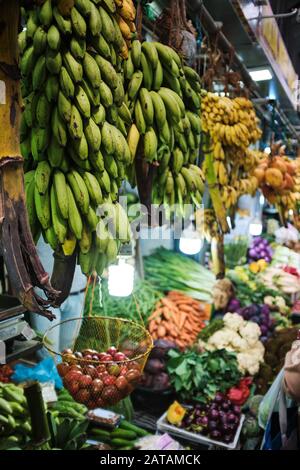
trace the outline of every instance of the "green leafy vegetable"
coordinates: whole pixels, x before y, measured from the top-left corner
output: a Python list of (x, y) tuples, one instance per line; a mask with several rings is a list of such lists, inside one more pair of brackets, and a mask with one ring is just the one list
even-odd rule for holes
[(160, 248), (149, 256), (144, 258), (145, 275), (150, 282), (162, 291), (167, 291), (174, 290), (182, 292), (191, 297), (201, 301), (212, 303), (212, 290), (216, 280), (213, 273), (195, 261), (183, 255), (168, 250), (163, 248)]
[(189, 350), (183, 353), (172, 349), (169, 353), (170, 358), (167, 364), (167, 368), (170, 378), (172, 384), (182, 400), (191, 401), (206, 402), (214, 398), (217, 392), (225, 392), (230, 388), (238, 383), (241, 377), (241, 374), (238, 369), (236, 354), (222, 350), (200, 353), (193, 350)]

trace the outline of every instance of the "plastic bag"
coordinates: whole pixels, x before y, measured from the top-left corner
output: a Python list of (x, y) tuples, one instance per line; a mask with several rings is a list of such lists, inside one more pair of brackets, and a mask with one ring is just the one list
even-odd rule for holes
[(278, 398), (282, 385), (284, 373), (284, 370), (282, 369), (274, 381), (272, 385), (260, 404), (259, 409), (258, 416), (259, 422), (259, 426), (266, 430), (266, 428), (269, 420), (273, 412), (274, 411), (278, 411)]
[(21, 364), (17, 364), (14, 368), (14, 373), (12, 377), (12, 380), (18, 383), (27, 381), (32, 380), (36, 380), (42, 383), (47, 382), (55, 382), (55, 389), (61, 389), (63, 386), (62, 381), (57, 371), (55, 363), (51, 357), (46, 358), (33, 367)]

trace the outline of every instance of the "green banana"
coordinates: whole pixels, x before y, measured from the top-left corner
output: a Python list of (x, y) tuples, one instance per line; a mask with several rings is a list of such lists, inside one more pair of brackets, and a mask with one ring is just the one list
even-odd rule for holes
[(132, 62), (136, 70), (137, 68), (137, 71), (140, 67), (141, 59), (141, 54), (142, 50), (141, 49), (141, 45), (140, 41), (136, 39), (137, 40), (132, 41), (131, 48), (131, 56)]
[(70, 50), (74, 58), (78, 60), (79, 58), (79, 60), (84, 58), (86, 51), (86, 42), (84, 38), (78, 38), (74, 36), (72, 36), (70, 43)]
[(91, 11), (89, 17), (89, 31), (91, 32), (92, 36), (99, 36), (101, 32), (102, 28), (102, 21), (101, 16), (99, 11), (94, 4), (91, 4)]
[(156, 134), (153, 128), (149, 128), (146, 132), (144, 136), (144, 156), (146, 161), (151, 163), (152, 162), (157, 159), (157, 153), (158, 143)]
[(62, 92), (63, 91), (59, 91), (57, 105), (58, 111), (62, 119), (67, 123), (69, 123), (71, 119), (71, 115), (72, 107), (71, 102), (66, 98)]
[(150, 94), (151, 99), (153, 104), (155, 119), (157, 126), (160, 130), (164, 127), (165, 123), (167, 126), (167, 118), (166, 109), (164, 103), (164, 102), (159, 94), (154, 91), (151, 91)]
[(128, 125), (130, 125), (132, 122), (131, 112), (129, 111), (128, 107), (124, 101), (123, 102), (118, 108), (118, 113), (122, 120)]
[(97, 108), (92, 115), (92, 117), (97, 125), (99, 125), (103, 123), (105, 121), (106, 113), (104, 106), (100, 104)]
[(67, 190), (68, 202), (69, 212), (68, 223), (71, 230), (74, 235), (75, 235), (76, 239), (80, 240), (82, 236), (83, 225), (81, 217), (78, 209), (71, 189), (69, 185), (67, 185)]
[(92, 173), (88, 172), (84, 172), (83, 177), (85, 183), (88, 190), (91, 202), (95, 204), (97, 206), (101, 203), (103, 198), (101, 188), (96, 178)]
[[(72, 156), (72, 157), (75, 162), (78, 158), (83, 161), (87, 160), (89, 155), (89, 149), (87, 140), (85, 134), (83, 133), (80, 139), (73, 140), (69, 149), (69, 153), (72, 152)], [(75, 152), (76, 156), (74, 155), (73, 155)]]
[(154, 115), (154, 109), (152, 99), (149, 91), (145, 88), (141, 88), (139, 94), (139, 101), (140, 101), (143, 113), (146, 123), (147, 126), (151, 126), (153, 125)]
[(67, 224), (65, 220), (62, 216), (59, 209), (57, 198), (54, 187), (52, 185), (50, 194), (51, 202), (51, 214), (52, 218), (53, 228), (58, 240), (61, 244), (64, 243), (65, 239), (67, 235)]
[(35, 171), (35, 184), (39, 193), (43, 195), (45, 194), (48, 188), (51, 174), (51, 169), (49, 163), (46, 161), (41, 161), (43, 162), (39, 162)]
[(95, 89), (99, 88), (100, 86), (101, 80), (101, 76), (100, 72), (99, 67), (95, 59), (90, 54), (86, 52), (84, 56), (83, 63), (83, 67), (85, 74), (89, 81)]
[(166, 88), (161, 88), (158, 92), (159, 95), (162, 99), (164, 103), (167, 115), (167, 117), (168, 121), (172, 124), (176, 124), (180, 121), (181, 117), (181, 111), (176, 99), (175, 99), (173, 95), (171, 95), (170, 90)]
[(74, 83), (78, 83), (82, 81), (83, 75), (83, 69), (81, 63), (80, 63), (74, 59), (74, 58), (70, 52), (66, 52), (63, 56), (63, 62), (71, 78)]
[(82, 38), (85, 38), (87, 29), (87, 26), (85, 21), (83, 17), (78, 10), (74, 7), (71, 10), (71, 20), (73, 32), (78, 36)]
[(24, 76), (28, 76), (32, 71), (35, 65), (35, 58), (33, 45), (32, 45), (25, 50), (20, 62), (20, 66), (21, 74)]
[(162, 85), (164, 77), (163, 70), (160, 60), (158, 60), (157, 66), (153, 73), (153, 77), (152, 88), (154, 91), (158, 91)]
[(58, 245), (58, 239), (54, 230), (53, 226), (51, 227), (50, 227), (44, 232), (45, 234), (46, 241), (54, 251), (55, 251)]
[(81, 85), (85, 92), (90, 102), (91, 108), (96, 108), (94, 107), (100, 106), (100, 96), (99, 89), (95, 90), (97, 89), (92, 88), (89, 82), (85, 80), (83, 80), (81, 84)]
[[(71, 158), (76, 164), (78, 167), (84, 170), (89, 171), (93, 168), (92, 167), (90, 163), (88, 158), (84, 156), (84, 159), (82, 158), (83, 154), (82, 145), (79, 149), (81, 153), (81, 156), (78, 155), (78, 151), (76, 147), (76, 145), (74, 149), (72, 146), (68, 148), (68, 153)], [(84, 140), (87, 150), (87, 156), (88, 154), (88, 148), (86, 140), (84, 134), (81, 140)], [(73, 145), (77, 143), (79, 141), (73, 141)]]
[(67, 132), (64, 121), (61, 118), (57, 107), (55, 107), (52, 114), (51, 126), (53, 134), (59, 144), (63, 147), (65, 147), (67, 143)]
[(142, 84), (143, 80), (143, 72), (139, 71), (138, 71), (134, 73), (128, 85), (128, 95), (129, 99), (133, 101), (136, 97)]
[(68, 203), (67, 186), (66, 179), (64, 173), (58, 170), (57, 169), (54, 173), (53, 182), (53, 186), (55, 190), (58, 205), (60, 213), (64, 219), (68, 219), (69, 211)]
[(50, 116), (50, 106), (46, 96), (43, 93), (39, 98), (37, 103), (36, 110), (36, 121), (39, 127), (44, 128), (46, 128), (49, 122)]
[(101, 81), (99, 89), (100, 95), (100, 100), (103, 105), (107, 108), (111, 107), (113, 104), (113, 95), (111, 90), (107, 84), (103, 81)]
[(87, 214), (90, 202), (89, 194), (87, 188), (83, 179), (79, 173), (75, 170), (71, 170), (67, 175), (67, 179), (69, 184), (72, 189), (77, 205), (78, 204), (79, 208), (83, 214)]
[(171, 68), (172, 66), (172, 62), (173, 58), (167, 46), (163, 44), (158, 42), (153, 42), (154, 46), (155, 46), (158, 53), (159, 58), (162, 64), (163, 66), (164, 64), (167, 68)]
[(51, 0), (46, 0), (42, 5), (39, 11), (39, 15), (38, 13), (40, 23), (44, 26), (48, 27), (51, 25), (53, 17), (52, 4)]
[(151, 90), (152, 89), (153, 77), (153, 70), (150, 62), (147, 58), (143, 52), (141, 54), (141, 67), (143, 75), (143, 85), (147, 90)]
[(128, 58), (128, 59), (124, 61), (124, 76), (126, 80), (131, 80), (132, 77), (134, 72), (134, 67), (132, 59), (132, 51), (129, 51)]
[(109, 233), (107, 228), (104, 222), (100, 217), (97, 225), (96, 234), (97, 234), (96, 239), (96, 246), (100, 253), (106, 253), (107, 248), (109, 239)]
[(72, 105), (71, 112), (71, 117), (68, 128), (71, 138), (76, 140), (77, 139), (81, 139), (83, 134), (83, 123), (80, 114), (75, 105)]
[(91, 231), (96, 231), (99, 219), (98, 218), (94, 210), (90, 205), (88, 213), (86, 216), (86, 220), (89, 227)]
[(35, 10), (30, 10), (28, 14), (28, 19), (26, 25), (26, 37), (29, 39), (33, 39), (34, 34), (39, 24), (38, 13), (37, 9), (33, 9)]
[(92, 151), (90, 152), (97, 152), (100, 150), (101, 140), (101, 133), (100, 129), (92, 118), (90, 118), (85, 126), (84, 131), (85, 136), (90, 150)]
[(53, 24), (52, 24), (49, 29), (47, 33), (47, 41), (48, 45), (52, 50), (57, 51), (60, 49), (61, 41), (60, 33), (57, 27)]
[(153, 70), (154, 70), (157, 68), (159, 60), (157, 50), (155, 46), (152, 42), (143, 42), (142, 45), (142, 50), (149, 61)]
[(47, 44), (47, 34), (41, 26), (39, 26), (36, 31), (33, 38), (33, 42), (34, 54), (38, 55), (39, 56), (45, 51)]
[(94, 48), (100, 55), (106, 59), (111, 59), (111, 50), (109, 45), (101, 33), (99, 36), (92, 38), (91, 42)]
[(35, 65), (33, 70), (32, 77), (32, 82), (33, 90), (37, 90), (41, 88), (44, 84), (46, 80), (47, 73), (46, 72), (46, 60), (44, 56), (40, 56)]
[(143, 113), (142, 107), (140, 102), (139, 99), (137, 99), (135, 105), (134, 111), (135, 115), (135, 119), (136, 125), (140, 133), (141, 134), (145, 134), (147, 128), (145, 120)]
[(62, 58), (61, 53), (48, 48), (47, 52), (46, 53), (46, 66), (49, 72), (53, 74), (59, 74), (60, 71), (62, 66)]
[(37, 217), (43, 229), (45, 230), (51, 226), (50, 204), (50, 200), (49, 193), (48, 189), (45, 194), (41, 195), (38, 191), (38, 190), (35, 184), (34, 196), (35, 206)]
[(180, 173), (184, 163), (184, 157), (182, 151), (178, 148), (179, 147), (175, 148), (172, 154), (172, 168), (175, 175), (177, 175)]
[(56, 22), (56, 24), (61, 33), (65, 35), (68, 35), (72, 33), (72, 24), (70, 19), (65, 19), (59, 12), (56, 6), (53, 9), (53, 15)]
[(47, 98), (49, 102), (54, 101), (56, 101), (58, 97), (59, 87), (59, 82), (56, 75), (50, 75), (47, 80), (45, 88), (45, 93)]
[(66, 68), (63, 66), (61, 69), (60, 73), (59, 80), (60, 87), (62, 91), (67, 98), (73, 98), (74, 96), (75, 91), (75, 87), (71, 78)]
[(99, 8), (100, 18), (101, 16), (102, 29), (101, 31), (103, 35), (107, 42), (112, 43), (110, 42), (115, 42), (116, 35), (115, 30), (114, 24), (110, 16), (101, 5)]
[(99, 67), (101, 75), (102, 78), (111, 89), (114, 89), (118, 87), (119, 83), (119, 79), (116, 71), (112, 64), (110, 62), (99, 55), (98, 54), (95, 58), (95, 59)]
[(75, 0), (74, 4), (78, 11), (85, 17), (89, 17), (89, 16), (91, 13), (92, 7), (95, 5), (89, 0)]
[(76, 88), (75, 99), (75, 103), (78, 110), (82, 115), (85, 118), (89, 119), (91, 115), (91, 107), (89, 99), (87, 95), (82, 87), (78, 85)]
[(102, 144), (104, 149), (107, 154), (113, 154), (115, 150), (115, 144), (113, 138), (114, 136), (112, 131), (112, 127), (106, 120), (103, 124), (101, 132), (102, 140)]
[(79, 242), (80, 252), (83, 254), (87, 254), (90, 252), (92, 243), (92, 234), (91, 232), (85, 224), (83, 224), (83, 226), (81, 238)]
[(111, 154), (108, 154), (104, 156), (104, 164), (105, 168), (109, 175), (113, 178), (117, 178), (118, 176), (118, 168), (116, 162), (114, 158)]
[(53, 136), (47, 149), (47, 154), (50, 165), (53, 167), (59, 168), (63, 157), (64, 149), (58, 142), (57, 139)]
[(95, 170), (101, 173), (104, 169), (104, 162), (103, 157), (101, 151), (97, 151), (99, 152), (91, 152), (89, 155), (89, 159), (92, 166)]

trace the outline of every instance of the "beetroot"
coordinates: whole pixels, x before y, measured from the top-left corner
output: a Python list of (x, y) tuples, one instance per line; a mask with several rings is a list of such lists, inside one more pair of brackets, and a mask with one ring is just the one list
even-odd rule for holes
[(159, 359), (149, 359), (146, 364), (145, 369), (145, 371), (150, 373), (153, 374), (158, 374), (164, 370), (165, 369), (165, 365), (163, 361)]

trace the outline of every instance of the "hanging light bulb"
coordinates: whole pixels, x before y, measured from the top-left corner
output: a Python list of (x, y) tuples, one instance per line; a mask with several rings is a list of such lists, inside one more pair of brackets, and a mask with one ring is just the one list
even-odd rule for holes
[(126, 297), (132, 294), (134, 284), (134, 267), (130, 264), (126, 263), (125, 258), (120, 257), (117, 265), (111, 265), (108, 269), (108, 289), (111, 296), (122, 297)]
[(179, 248), (182, 253), (189, 255), (195, 255), (199, 253), (200, 252), (203, 245), (203, 240), (200, 235), (195, 229), (192, 223), (182, 232), (179, 243)]
[(257, 217), (256, 217), (252, 219), (250, 223), (249, 230), (250, 235), (255, 236), (260, 236), (262, 232), (263, 228), (263, 226), (261, 220)]

